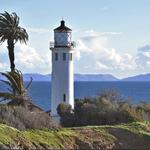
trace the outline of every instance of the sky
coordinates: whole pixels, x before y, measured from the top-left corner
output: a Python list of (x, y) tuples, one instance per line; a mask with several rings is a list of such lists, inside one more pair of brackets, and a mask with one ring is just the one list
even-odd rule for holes
[[(150, 72), (150, 4), (150, 0), (77, 0), (26, 0), (0, 0), (0, 12), (8, 11), (9, 13), (16, 12), (20, 19), (20, 25), (26, 29), (29, 35), (29, 40), (27, 45), (17, 43), (15, 46), (15, 58), (16, 67), (26, 73), (36, 73), (47, 74), (51, 73), (51, 52), (49, 49), (49, 42), (53, 40), (53, 29), (58, 27), (62, 18), (65, 20), (67, 26), (73, 30), (72, 35), (72, 40), (76, 42), (77, 45), (74, 51), (74, 73), (91, 74), (111, 74), (119, 78), (148, 73)], [(0, 72), (3, 71), (9, 70), (9, 62), (7, 52), (7, 47), (6, 43), (0, 44)]]

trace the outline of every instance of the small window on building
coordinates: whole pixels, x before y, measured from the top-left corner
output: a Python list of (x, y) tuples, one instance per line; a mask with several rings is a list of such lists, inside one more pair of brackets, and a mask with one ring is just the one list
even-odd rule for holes
[(55, 53), (55, 59), (57, 62), (58, 58), (58, 53)]
[(66, 58), (66, 53), (63, 53), (63, 59), (65, 62)]
[(64, 94), (63, 97), (63, 102), (66, 102), (66, 94)]
[(70, 53), (70, 59), (72, 62), (73, 57), (72, 53)]

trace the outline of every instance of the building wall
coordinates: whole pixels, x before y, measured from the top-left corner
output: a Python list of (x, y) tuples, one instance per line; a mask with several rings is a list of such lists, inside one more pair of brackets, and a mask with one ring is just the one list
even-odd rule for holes
[[(60, 103), (64, 103), (69, 104), (73, 107), (74, 107), (74, 80), (73, 71), (74, 73), (73, 64), (73, 56), (71, 61), (71, 52), (73, 54), (73, 49), (69, 48), (54, 48), (52, 51), (52, 81), (51, 88), (52, 92), (51, 99), (51, 110), (52, 116), (58, 115), (57, 114), (57, 107)], [(56, 52), (58, 56), (58, 60), (55, 60), (55, 54)], [(66, 56), (66, 60), (63, 60), (63, 56), (65, 52)], [(65, 95), (66, 101), (64, 101), (64, 93)]]

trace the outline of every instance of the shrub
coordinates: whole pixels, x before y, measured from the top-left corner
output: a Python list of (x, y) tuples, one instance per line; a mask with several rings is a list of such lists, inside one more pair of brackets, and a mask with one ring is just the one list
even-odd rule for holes
[(71, 112), (71, 105), (66, 104), (64, 103), (60, 103), (57, 108), (57, 113), (61, 116), (65, 116), (63, 115)]
[(72, 110), (71, 105), (66, 104), (64, 103), (60, 103), (57, 108), (57, 112), (61, 118), (60, 117), (60, 121), (61, 125), (68, 127), (69, 126), (74, 126), (74, 116)]
[(30, 111), (26, 108), (21, 106), (16, 106), (0, 105), (0, 122), (14, 127), (18, 129), (25, 130), (23, 129), (28, 129), (39, 128), (37, 129), (46, 128), (53, 128), (58, 127), (52, 120), (48, 114), (43, 111), (33, 112), (35, 111)]
[[(68, 107), (61, 105), (61, 112), (60, 117), (61, 115), (61, 122), (63, 126), (74, 126), (93, 125), (103, 125), (110, 124), (108, 125), (117, 124), (138, 121), (150, 120), (150, 105), (146, 103), (141, 103), (138, 105), (132, 105), (131, 103), (124, 99), (116, 92), (110, 90), (108, 91), (102, 92), (102, 94), (96, 98), (91, 98), (79, 99), (75, 101), (75, 107), (72, 114), (70, 116), (70, 111), (66, 111)], [(66, 112), (68, 113), (63, 113)]]

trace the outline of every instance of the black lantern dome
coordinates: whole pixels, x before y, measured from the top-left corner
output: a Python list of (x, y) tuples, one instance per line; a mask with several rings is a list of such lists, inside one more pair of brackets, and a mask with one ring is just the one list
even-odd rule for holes
[(60, 26), (54, 29), (54, 31), (73, 31), (71, 29), (66, 26), (65, 27), (65, 22), (66, 21), (62, 20)]

